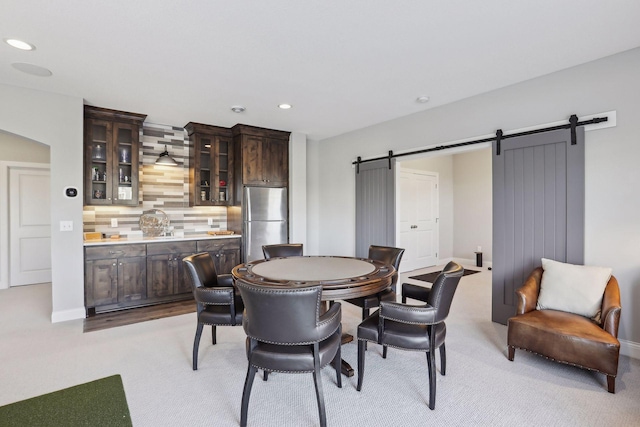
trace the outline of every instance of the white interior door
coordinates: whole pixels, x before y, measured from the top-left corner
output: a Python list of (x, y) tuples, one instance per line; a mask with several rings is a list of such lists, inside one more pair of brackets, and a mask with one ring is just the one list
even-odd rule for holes
[(436, 265), (438, 258), (438, 247), (439, 231), (438, 217), (439, 213), (438, 174), (430, 172), (411, 171), (401, 171), (399, 175), (398, 232), (398, 246), (405, 249), (400, 269), (402, 271), (409, 271)]
[(50, 235), (51, 231), (50, 210), (50, 174), (48, 169), (26, 168), (11, 168), (9, 175), (9, 223), (10, 245), (9, 255), (10, 261), (9, 285), (13, 286), (51, 282), (51, 248)]

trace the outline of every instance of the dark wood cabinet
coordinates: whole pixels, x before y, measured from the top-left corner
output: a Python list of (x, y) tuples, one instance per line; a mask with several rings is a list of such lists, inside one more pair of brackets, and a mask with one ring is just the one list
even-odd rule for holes
[(85, 249), (85, 304), (88, 309), (109, 310), (107, 309), (123, 308), (139, 304), (147, 298), (146, 261), (146, 245), (141, 244), (133, 245), (120, 245), (89, 247)]
[(182, 260), (185, 257), (196, 253), (196, 241), (185, 241), (183, 242), (174, 242), (149, 244), (147, 248), (147, 294), (149, 299), (165, 298), (187, 293), (190, 294), (191, 290), (191, 286), (185, 275)]
[(230, 274), (232, 269), (237, 265), (240, 264), (240, 238), (230, 238), (228, 239), (207, 240), (197, 241), (197, 252), (208, 252), (212, 257), (218, 274)]
[(235, 189), (236, 204), (240, 204), (243, 186), (255, 186), (284, 187), (288, 186), (288, 158), (289, 132), (266, 129), (243, 125), (237, 125), (232, 128), (234, 140), (234, 149), (236, 162), (235, 177)]
[(231, 130), (226, 128), (190, 122), (185, 127), (190, 139), (190, 165), (189, 200), (190, 206), (225, 206), (234, 204), (233, 196), (234, 162), (233, 140)]
[(125, 112), (89, 106), (85, 106), (84, 111), (85, 124), (84, 151), (85, 179), (85, 205), (127, 205), (134, 206), (138, 205), (139, 193), (139, 132), (146, 115)]

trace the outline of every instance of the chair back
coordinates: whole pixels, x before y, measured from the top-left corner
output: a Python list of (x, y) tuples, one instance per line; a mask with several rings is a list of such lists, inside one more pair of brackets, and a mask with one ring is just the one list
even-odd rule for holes
[(436, 309), (434, 322), (437, 323), (444, 321), (448, 316), (453, 297), (456, 291), (459, 282), (464, 272), (464, 267), (452, 261), (448, 263), (437, 277), (429, 293), (427, 303)]
[(303, 244), (275, 244), (273, 245), (263, 245), (262, 248), (265, 260), (269, 260), (271, 258), (280, 257), (303, 256)]
[(215, 287), (219, 286), (218, 284), (216, 268), (212, 258), (209, 253), (205, 252), (196, 254), (183, 258), (183, 261), (187, 268), (188, 273), (193, 289), (200, 287)]
[(371, 245), (369, 248), (368, 258), (374, 260), (380, 261), (384, 263), (393, 265), (396, 271), (392, 278), (392, 282), (391, 286), (395, 293), (395, 289), (398, 278), (398, 272), (401, 259), (405, 250), (401, 248), (382, 246)]
[(263, 342), (286, 345), (290, 345), (317, 342), (318, 338), (316, 332), (321, 304), (322, 285), (294, 289), (263, 286), (254, 285), (237, 279), (236, 285), (242, 297), (245, 306), (243, 325), (247, 336)]

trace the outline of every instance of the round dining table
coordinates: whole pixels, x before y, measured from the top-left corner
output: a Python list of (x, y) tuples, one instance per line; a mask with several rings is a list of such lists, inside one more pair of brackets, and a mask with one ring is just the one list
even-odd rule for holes
[[(379, 261), (361, 258), (334, 256), (295, 256), (293, 257), (281, 257), (251, 261), (234, 267), (232, 271), (233, 278), (256, 285), (292, 288), (322, 285), (322, 301), (344, 300), (361, 297), (375, 294), (384, 290), (392, 284), (392, 278), (396, 271), (394, 267)], [(343, 361), (342, 366), (342, 373), (351, 377), (354, 373), (350, 365)], [(346, 333), (343, 337), (343, 343), (350, 341), (354, 338)]]

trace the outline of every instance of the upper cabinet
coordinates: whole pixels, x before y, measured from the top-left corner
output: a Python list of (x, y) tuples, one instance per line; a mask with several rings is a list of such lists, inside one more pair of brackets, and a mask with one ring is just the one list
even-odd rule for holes
[(233, 139), (231, 130), (226, 128), (190, 122), (185, 127), (190, 139), (189, 202), (190, 206), (222, 206), (233, 205), (235, 199), (232, 190), (234, 176), (234, 162)]
[(85, 179), (85, 205), (138, 205), (139, 157), (139, 132), (146, 115), (125, 112), (89, 106), (85, 106), (84, 111), (85, 136), (84, 151)]
[(257, 186), (284, 187), (288, 185), (288, 149), (290, 132), (279, 131), (244, 125), (237, 125), (232, 128), (233, 132), (237, 165), (235, 174), (236, 178), (236, 197), (240, 196), (243, 186)]

